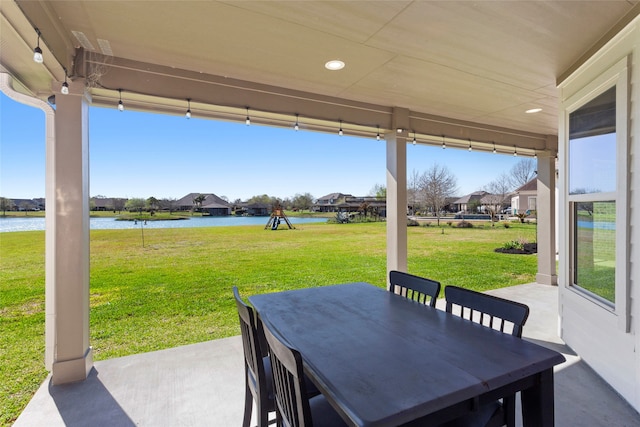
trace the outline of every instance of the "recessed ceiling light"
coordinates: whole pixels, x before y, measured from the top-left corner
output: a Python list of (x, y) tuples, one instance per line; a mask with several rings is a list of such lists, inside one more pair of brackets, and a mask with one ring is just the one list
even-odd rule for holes
[(338, 60), (330, 60), (325, 64), (325, 68), (332, 71), (340, 70), (344, 68), (346, 64), (342, 61)]
[(530, 114), (537, 113), (542, 111), (542, 108), (534, 108), (532, 109), (526, 110), (525, 113)]

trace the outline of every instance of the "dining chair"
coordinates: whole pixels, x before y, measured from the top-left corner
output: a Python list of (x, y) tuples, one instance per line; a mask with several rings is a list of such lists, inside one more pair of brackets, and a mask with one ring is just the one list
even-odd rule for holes
[[(521, 303), (474, 291), (454, 286), (445, 286), (446, 312), (459, 315), (461, 317), (469, 320), (508, 334), (510, 326), (512, 335), (521, 338), (523, 327), (529, 315), (529, 307)], [(502, 398), (502, 403), (493, 402), (478, 409), (478, 413), (473, 413), (447, 424), (446, 427), (461, 426), (481, 426), (485, 427), (504, 426), (515, 427), (515, 394)], [(459, 307), (459, 312), (454, 313), (454, 307)], [(478, 424), (478, 417), (482, 418), (482, 423)]]
[(322, 394), (309, 398), (303, 370), (303, 363), (301, 354), (296, 350), (288, 346), (278, 334), (265, 327), (264, 331), (269, 348), (269, 355), (272, 367), (275, 395), (276, 416), (277, 426), (292, 427), (338, 427), (347, 425), (331, 406)]
[(275, 406), (271, 368), (266, 341), (261, 345), (262, 326), (257, 324), (257, 320), (253, 309), (244, 302), (239, 295), (238, 288), (234, 286), (233, 291), (239, 316), (244, 355), (245, 375), (245, 403), (243, 423), (243, 427), (250, 426), (254, 400), (256, 404), (258, 427), (264, 427), (274, 422), (275, 419), (269, 422), (269, 413), (275, 411)]
[(390, 291), (410, 299), (432, 307), (435, 307), (441, 286), (439, 282), (429, 279), (403, 272), (393, 270), (389, 272)]

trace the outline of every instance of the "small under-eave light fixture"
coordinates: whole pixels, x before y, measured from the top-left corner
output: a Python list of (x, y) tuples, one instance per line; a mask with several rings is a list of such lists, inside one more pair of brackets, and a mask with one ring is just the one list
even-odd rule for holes
[(381, 137), (380, 132), (380, 127), (381, 126), (377, 125), (377, 131), (376, 140), (379, 141), (380, 141)]
[(296, 120), (294, 126), (294, 130), (297, 131), (299, 130), (299, 114), (297, 113), (294, 115), (296, 116)]
[(495, 142), (493, 142), (493, 151), (492, 149), (493, 154), (496, 154), (497, 152), (495, 144)]
[(518, 153), (517, 152), (517, 148), (514, 144), (514, 151), (513, 156), (516, 157), (517, 157)]
[(442, 135), (442, 149), (445, 149), (446, 148), (445, 139), (445, 135)]
[(471, 152), (472, 150), (471, 139), (469, 139), (468, 151)]
[(64, 69), (65, 77), (65, 79), (63, 83), (62, 82), (61, 92), (62, 94), (67, 95), (69, 94), (69, 86), (67, 82), (67, 72), (66, 68), (62, 68)]
[(537, 152), (534, 148), (534, 159), (536, 159), (537, 161), (538, 155), (537, 157)]
[(397, 128), (396, 130), (397, 134), (399, 134), (403, 133), (404, 129), (402, 128)]
[(191, 99), (189, 98), (187, 98), (188, 106), (188, 108), (185, 115), (186, 118), (189, 119), (191, 118), (191, 114), (190, 103)]
[(124, 106), (122, 99), (122, 89), (118, 89), (119, 95), (118, 110), (122, 112), (125, 109)]
[(416, 145), (417, 142), (415, 130), (413, 133), (414, 134), (412, 142), (413, 145)]
[(338, 134), (340, 135), (338, 136), (343, 136), (342, 121), (341, 119), (340, 121), (340, 125)]
[(247, 112), (245, 123), (248, 127), (251, 123), (251, 122), (249, 114), (249, 108), (247, 105), (246, 110), (246, 114)]
[(35, 27), (35, 30), (38, 36), (37, 41), (37, 45), (34, 49), (33, 60), (37, 63), (43, 63), (43, 57), (42, 50), (39, 45), (39, 42), (41, 37), (41, 33), (39, 29)]

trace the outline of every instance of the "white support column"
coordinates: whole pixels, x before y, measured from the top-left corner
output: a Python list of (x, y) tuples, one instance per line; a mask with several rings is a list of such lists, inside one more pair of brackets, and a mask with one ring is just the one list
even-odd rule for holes
[[(387, 280), (389, 271), (394, 270), (407, 271), (407, 202), (406, 143), (409, 126), (408, 110), (397, 108), (394, 112), (393, 127), (392, 131), (385, 135), (387, 150), (386, 154), (387, 166)], [(399, 134), (396, 129), (403, 129)]]
[(554, 153), (546, 152), (538, 153), (537, 170), (537, 243), (538, 271), (536, 277), (537, 283), (551, 285), (557, 285), (556, 254), (556, 197), (555, 193), (556, 185), (556, 163)]
[(89, 344), (89, 169), (88, 100), (82, 80), (70, 83), (70, 94), (60, 95), (59, 84), (56, 90), (55, 139), (47, 142), (46, 153), (46, 361), (51, 362), (52, 384), (60, 384), (84, 380), (93, 366), (92, 350)]

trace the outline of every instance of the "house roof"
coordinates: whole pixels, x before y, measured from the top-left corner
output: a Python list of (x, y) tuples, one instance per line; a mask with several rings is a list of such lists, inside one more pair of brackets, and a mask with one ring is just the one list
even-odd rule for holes
[[(191, 110), (196, 117), (243, 121), (249, 111), (252, 122), (289, 127), (299, 116), (300, 128), (335, 132), (339, 120), (346, 134), (375, 136), (377, 131), (411, 130), (421, 144), (440, 144), (441, 134), (447, 136), (447, 146), (466, 147), (472, 139), (476, 148), (490, 148), (493, 142), (501, 152), (512, 152), (515, 144), (522, 155), (556, 149), (557, 142), (547, 135), (557, 135), (558, 84), (640, 12), (640, 2), (627, 0), (554, 2), (376, 1), (319, 1), (185, 2), (112, 0), (108, 1), (5, 1), (0, 2), (3, 24), (0, 28), (3, 49), (0, 67), (20, 82), (13, 87), (44, 100), (59, 90), (66, 68), (72, 92), (87, 89), (94, 105), (115, 108), (120, 92), (127, 109), (184, 115), (189, 97)], [(41, 30), (44, 65), (31, 60), (36, 37), (34, 26)], [(328, 71), (323, 64), (332, 59), (344, 60), (346, 66), (341, 71)], [(543, 110), (536, 114), (525, 114), (525, 110), (536, 107)]]
[(451, 203), (458, 204), (466, 204), (470, 202), (472, 200), (476, 200), (480, 201), (480, 199), (489, 193), (485, 191), (478, 191), (471, 193), (461, 197), (453, 202)]
[(329, 194), (324, 196), (317, 199), (316, 198), (317, 201), (324, 200), (336, 200), (345, 197), (351, 197), (351, 195), (350, 194), (338, 193), (331, 193)]
[(518, 192), (530, 191), (534, 192), (537, 191), (537, 176), (529, 181), (525, 184), (515, 190), (516, 194)]
[(230, 207), (230, 204), (219, 197), (212, 193), (190, 193), (180, 198), (176, 203), (177, 206), (194, 206), (194, 199), (201, 195), (206, 196), (201, 204), (202, 207), (213, 204), (218, 204), (225, 207)]

